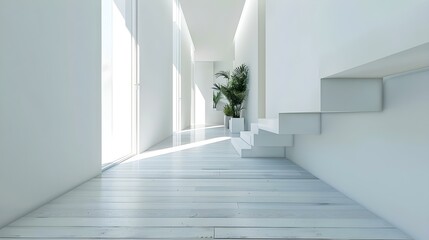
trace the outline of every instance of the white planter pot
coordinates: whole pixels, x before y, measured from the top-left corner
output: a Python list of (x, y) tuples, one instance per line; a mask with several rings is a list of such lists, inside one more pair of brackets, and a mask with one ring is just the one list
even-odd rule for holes
[(227, 129), (229, 129), (229, 122), (231, 118), (232, 117), (224, 115), (224, 127)]
[(241, 133), (239, 132), (244, 131), (244, 118), (231, 118), (229, 121), (229, 128), (231, 133)]

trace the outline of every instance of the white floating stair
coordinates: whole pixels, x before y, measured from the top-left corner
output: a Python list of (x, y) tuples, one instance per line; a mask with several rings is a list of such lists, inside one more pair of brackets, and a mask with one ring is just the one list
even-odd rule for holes
[(275, 146), (278, 147), (286, 147), (293, 146), (293, 135), (287, 134), (276, 134), (262, 130), (260, 130), (256, 133), (252, 131), (244, 131), (240, 132), (240, 138), (242, 139), (248, 144), (252, 146), (263, 147)]
[(264, 157), (283, 158), (285, 157), (285, 147), (262, 147), (252, 146), (247, 143), (241, 138), (231, 138), (231, 143), (242, 158)]
[(383, 80), (380, 78), (327, 78), (321, 80), (321, 111), (325, 113), (334, 112), (371, 112), (382, 111), (383, 87)]
[(282, 135), (276, 134), (262, 130), (258, 129), (258, 124), (251, 124), (251, 131), (244, 131), (240, 132), (240, 138), (233, 138), (231, 141), (234, 147), (240, 155), (240, 156), (244, 158), (253, 157), (285, 157), (285, 147), (293, 146), (293, 135)]
[(279, 134), (320, 134), (321, 130), (321, 112), (306, 112), (304, 113), (280, 113), (278, 119), (259, 119), (258, 125), (259, 129), (267, 131), (272, 133)]

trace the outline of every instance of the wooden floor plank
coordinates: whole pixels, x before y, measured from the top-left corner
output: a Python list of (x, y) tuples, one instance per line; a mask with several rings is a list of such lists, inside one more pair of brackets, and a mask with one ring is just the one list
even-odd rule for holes
[(169, 227), (165, 228), (149, 227), (142, 228), (134, 227), (123, 227), (119, 228), (115, 227), (6, 227), (0, 230), (0, 237), (14, 237), (29, 238), (33, 237), (46, 238), (97, 238), (101, 237), (105, 239), (114, 238), (177, 238), (181, 239), (196, 238), (214, 238), (214, 228), (192, 228), (191, 232), (188, 228), (181, 228)]
[(382, 240), (402, 240), (410, 238), (396, 229), (390, 228), (367, 229), (365, 228), (215, 228), (215, 238), (226, 238), (230, 239), (245, 238), (271, 238), (288, 239), (292, 238), (301, 239), (345, 239), (354, 240), (352, 239), (362, 240), (366, 239), (373, 240), (377, 239)]
[(367, 211), (366, 209), (358, 205), (326, 204), (310, 204), (288, 203), (269, 203), (265, 202), (253, 203), (244, 202), (224, 203), (215, 203), (211, 202), (199, 203), (161, 203), (145, 202), (143, 203), (52, 203), (41, 208), (38, 210), (63, 210), (67, 209), (92, 210), (132, 210), (155, 209), (170, 209), (174, 210), (179, 209), (253, 209), (265, 209), (298, 210), (311, 210), (315, 211), (324, 210), (336, 210), (340, 211), (345, 210), (354, 210)]
[(283, 219), (263, 218), (37, 218), (25, 217), (11, 224), (11, 226), (22, 226), (53, 227), (83, 227), (87, 226), (94, 227), (246, 227), (305, 227), (303, 228), (318, 227), (355, 228), (393, 228), (390, 224), (378, 218), (370, 219), (331, 218), (310, 219), (298, 218)]
[(304, 196), (290, 196), (286, 197), (280, 196), (223, 196), (208, 196), (204, 197), (198, 196), (189, 197), (155, 196), (157, 197), (150, 196), (130, 197), (126, 196), (122, 197), (78, 196), (64, 196), (52, 201), (52, 203), (104, 203), (102, 202), (111, 203), (140, 203), (163, 202), (177, 203), (200, 202), (206, 203), (207, 202), (216, 203), (247, 202), (265, 202), (270, 203), (274, 202), (285, 203), (312, 204), (356, 204), (355, 202), (345, 197)]
[(309, 210), (295, 209), (291, 210), (275, 209), (175, 209), (174, 211), (170, 209), (155, 209), (133, 210), (124, 209), (118, 210), (105, 209), (101, 210), (74, 209), (46, 209), (42, 208), (27, 215), (33, 217), (80, 217), (107, 218), (111, 217), (124, 218), (169, 218), (167, 217), (176, 218), (208, 218), (212, 217), (219, 218), (361, 218), (359, 219), (366, 218), (366, 219), (375, 218), (373, 214), (367, 211), (357, 210), (352, 209), (348, 210)]

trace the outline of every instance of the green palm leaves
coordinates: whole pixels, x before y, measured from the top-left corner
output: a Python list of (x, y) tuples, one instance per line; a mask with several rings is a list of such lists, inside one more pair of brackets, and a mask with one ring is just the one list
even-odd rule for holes
[(221, 84), (217, 83), (213, 85), (213, 89), (219, 91), (228, 101), (228, 105), (224, 107), (227, 108), (228, 112), (233, 112), (232, 117), (236, 118), (240, 118), (240, 112), (244, 107), (244, 102), (246, 98), (247, 94), (247, 88), (249, 69), (244, 63), (236, 68), (231, 73), (228, 71), (221, 71), (215, 74), (216, 78), (222, 77), (229, 81), (225, 84)]
[(216, 108), (217, 106), (217, 105), (221, 99), (222, 97), (222, 93), (219, 91), (215, 92), (213, 92), (213, 108)]

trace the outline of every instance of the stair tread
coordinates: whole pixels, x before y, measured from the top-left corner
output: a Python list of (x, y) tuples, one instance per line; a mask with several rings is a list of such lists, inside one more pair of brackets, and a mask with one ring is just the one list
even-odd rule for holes
[(251, 147), (251, 146), (242, 139), (240, 138), (231, 138), (231, 141), (233, 144), (241, 149), (249, 149), (250, 151)]

